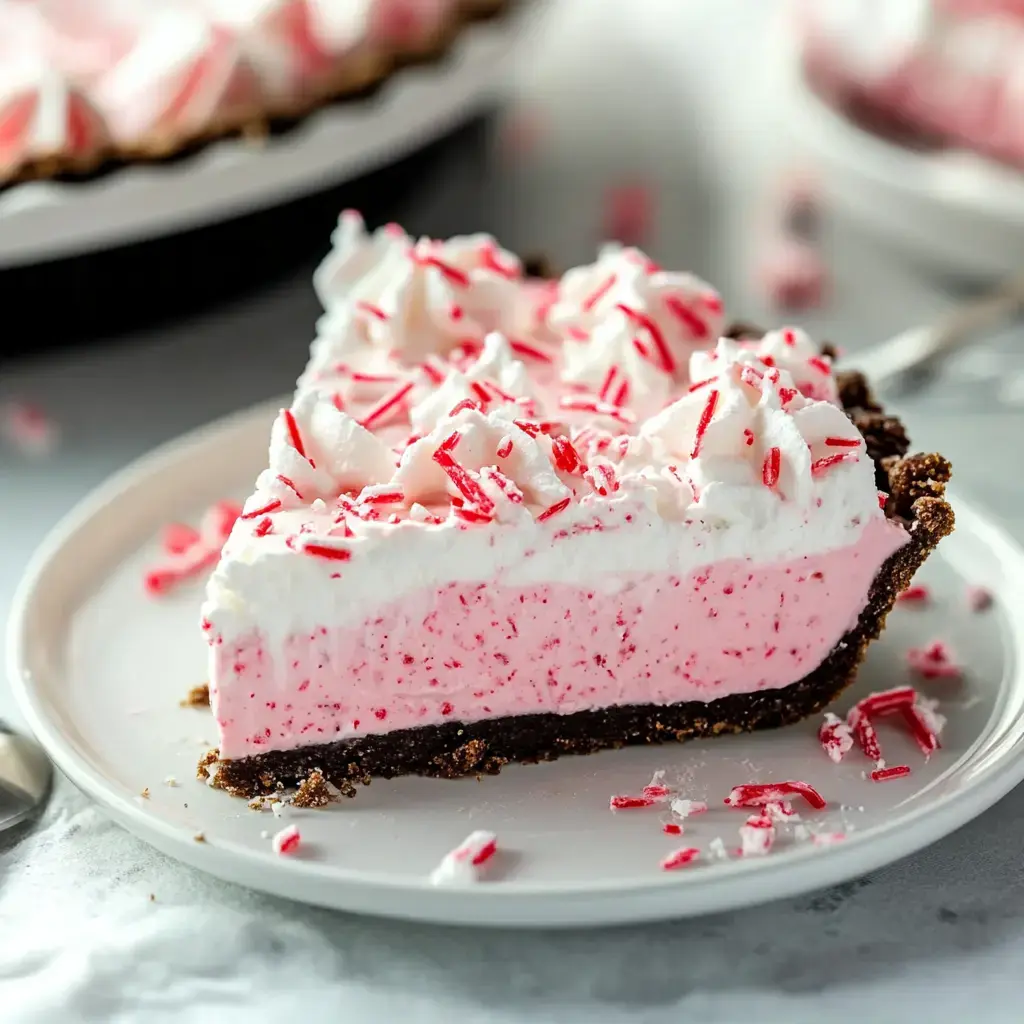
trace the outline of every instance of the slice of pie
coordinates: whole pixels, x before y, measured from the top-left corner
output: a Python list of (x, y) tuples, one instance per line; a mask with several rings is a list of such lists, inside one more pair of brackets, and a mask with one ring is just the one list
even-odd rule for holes
[(637, 250), (608, 247), (596, 263), (551, 282), (523, 278), (520, 262), (485, 236), (413, 241), (394, 225), (369, 236), (356, 215), (345, 214), (315, 285), (327, 309), (292, 404), (274, 422), (268, 462), (210, 580), (201, 624), (210, 648), (210, 693), (220, 744), (200, 765), (200, 775), (234, 794), (250, 796), (297, 784), (317, 768), (336, 786), (408, 773), (453, 777), (566, 754), (784, 725), (821, 710), (849, 683), (898, 594), (954, 521), (942, 494), (950, 466), (938, 455), (910, 456), (901, 425), (878, 409), (859, 375), (833, 374), (831, 359), (798, 330), (722, 334), (722, 302), (710, 287), (689, 275), (664, 272)]

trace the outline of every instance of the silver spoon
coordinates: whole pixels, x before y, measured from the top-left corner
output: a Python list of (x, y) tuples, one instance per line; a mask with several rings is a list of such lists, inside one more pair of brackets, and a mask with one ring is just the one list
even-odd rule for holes
[(14, 827), (32, 816), (45, 801), (50, 791), (53, 771), (52, 766), (42, 749), (34, 740), (22, 734), (14, 733), (7, 724), (0, 720), (0, 832)]
[[(885, 342), (849, 356), (849, 367), (863, 372), (872, 385), (880, 389), (911, 389), (923, 383), (945, 358), (975, 339), (981, 332), (1019, 313), (1024, 306), (1024, 271), (1005, 279), (994, 289), (957, 307), (929, 326), (911, 328)], [(840, 365), (845, 369), (848, 361), (844, 358)]]

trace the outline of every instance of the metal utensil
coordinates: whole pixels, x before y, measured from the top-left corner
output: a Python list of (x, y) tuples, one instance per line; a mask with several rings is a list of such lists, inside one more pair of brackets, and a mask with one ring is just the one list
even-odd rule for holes
[(1024, 307), (1024, 272), (1006, 279), (992, 291), (959, 306), (930, 326), (911, 328), (889, 340), (864, 351), (852, 354), (841, 362), (842, 368), (850, 368), (862, 371), (875, 387), (888, 389), (920, 386), (944, 359), (976, 338), (979, 333), (1019, 313)]
[(16, 826), (31, 816), (45, 801), (50, 791), (52, 779), (52, 766), (42, 749), (33, 739), (21, 734), (14, 733), (6, 723), (0, 720), (0, 832)]

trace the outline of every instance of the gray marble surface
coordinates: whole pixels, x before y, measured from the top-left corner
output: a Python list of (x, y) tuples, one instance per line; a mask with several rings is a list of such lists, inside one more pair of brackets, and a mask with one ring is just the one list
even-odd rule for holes
[[(304, 1021), (516, 1022), (833, 1021), (1019, 1021), (1024, 1013), (1023, 789), (962, 830), (905, 862), (829, 891), (699, 920), (636, 928), (555, 933), (478, 932), (374, 921), (297, 906), (212, 880), (170, 861), (113, 825), (63, 781), (41, 822), (0, 839), (0, 1019), (7, 1021), (274, 1021), (288, 1014)], [(484, 224), (514, 248), (548, 248), (561, 263), (585, 259), (599, 235), (601, 195), (609, 183), (639, 171), (658, 188), (658, 226), (649, 248), (657, 258), (691, 266), (720, 284), (738, 314), (765, 316), (748, 284), (755, 185), (773, 157), (762, 105), (736, 84), (757, 60), (765, 12), (745, 0), (683, 6), (664, 0), (636, 0), (632, 5), (566, 0), (549, 13), (548, 32), (530, 44), (515, 85), (520, 101), (544, 108), (544, 141), (532, 155), (505, 164), (456, 147), (437, 181), (424, 183), (402, 214), (414, 229), (442, 231), (460, 223), (471, 195)], [(302, 361), (316, 309), (308, 278), (311, 265), (261, 293), (134, 337), (2, 369), (0, 395), (37, 399), (60, 420), (63, 441), (51, 457), (38, 461), (0, 450), (0, 613), (5, 615), (27, 554), (61, 514), (109, 473), (168, 437), (289, 387)], [(1024, 421), (1024, 350), (1020, 331), (1007, 331), (947, 367), (928, 390), (900, 401), (913, 436), (954, 459), (958, 486), (1024, 539), (1019, 441)], [(827, 224), (834, 298), (807, 323), (853, 350), (946, 309), (956, 298), (847, 224)], [(10, 696), (0, 684), (0, 715), (18, 720)]]

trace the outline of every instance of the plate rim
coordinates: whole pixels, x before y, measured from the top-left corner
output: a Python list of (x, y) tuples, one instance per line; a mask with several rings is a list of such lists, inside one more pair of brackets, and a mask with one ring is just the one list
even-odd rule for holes
[[(492, 926), (556, 927), (689, 917), (792, 896), (869, 872), (924, 848), (982, 814), (1024, 779), (1024, 717), (1018, 716), (1013, 742), (961, 790), (900, 814), (899, 820), (852, 834), (845, 842), (821, 849), (806, 844), (767, 859), (722, 861), (709, 872), (638, 875), (633, 879), (586, 882), (502, 882), (463, 889), (432, 887), (426, 877), (414, 881), (339, 865), (280, 858), (270, 870), (265, 853), (232, 842), (196, 843), (187, 829), (145, 809), (85, 755), (49, 710), (56, 706), (35, 679), (28, 636), (34, 597), (49, 566), (93, 518), (123, 492), (138, 487), (200, 445), (221, 443), (234, 432), (269, 423), (288, 396), (279, 396), (236, 411), (160, 444), (102, 481), (57, 522), (33, 554), (15, 591), (7, 626), (6, 667), (13, 694), (26, 721), (54, 763), (75, 785), (125, 828), (174, 858), (226, 880), (306, 902), (385, 917)], [(961, 526), (1003, 558), (1024, 563), (1024, 547), (987, 514), (957, 496), (953, 499)], [(1024, 687), (1024, 607), (1014, 619), (1012, 607), (1000, 607), (1008, 658), (1000, 692)], [(1000, 707), (998, 701), (980, 737), (948, 770), (957, 771), (978, 753), (979, 743), (989, 734)], [(746, 892), (742, 882), (755, 877), (764, 894)], [(296, 892), (327, 882), (318, 899)], [(556, 901), (558, 909), (547, 915), (539, 907), (546, 901)], [(643, 909), (629, 901), (647, 900)]]

